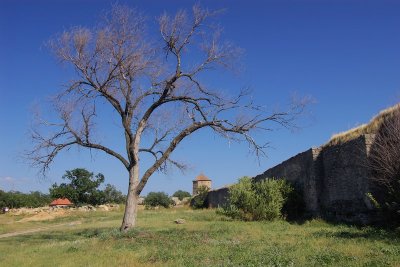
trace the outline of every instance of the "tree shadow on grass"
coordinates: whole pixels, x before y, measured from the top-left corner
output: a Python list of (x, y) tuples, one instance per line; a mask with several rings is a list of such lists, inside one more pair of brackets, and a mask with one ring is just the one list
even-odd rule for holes
[(316, 232), (313, 235), (316, 237), (336, 238), (341, 239), (365, 239), (377, 241), (381, 241), (387, 243), (393, 244), (394, 242), (400, 244), (400, 235), (398, 231), (379, 229), (369, 227), (365, 228), (358, 229), (358, 228), (346, 230), (334, 231), (324, 230)]
[(95, 228), (97, 229), (90, 228), (85, 229), (73, 230), (64, 231), (62, 230), (45, 230), (32, 233), (21, 234), (21, 235), (7, 237), (0, 239), (0, 243), (20, 242), (27, 243), (36, 243), (52, 241), (74, 241), (78, 239), (87, 238), (94, 236), (99, 233), (106, 231), (111, 228)]

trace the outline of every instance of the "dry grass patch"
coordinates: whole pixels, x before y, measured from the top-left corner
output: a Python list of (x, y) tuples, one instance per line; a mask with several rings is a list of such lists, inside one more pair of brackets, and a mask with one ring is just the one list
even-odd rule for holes
[(364, 134), (372, 134), (376, 133), (382, 124), (382, 122), (391, 117), (396, 111), (400, 110), (400, 103), (395, 105), (382, 111), (370, 120), (370, 122), (340, 133), (333, 135), (326, 145), (327, 146), (340, 144), (348, 141), (353, 140)]

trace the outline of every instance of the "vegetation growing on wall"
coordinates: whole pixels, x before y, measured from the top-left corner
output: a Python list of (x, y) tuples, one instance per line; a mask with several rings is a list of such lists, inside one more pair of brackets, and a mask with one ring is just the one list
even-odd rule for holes
[(327, 144), (328, 145), (333, 145), (340, 144), (354, 139), (364, 134), (370, 134), (377, 133), (381, 127), (383, 122), (393, 117), (395, 113), (400, 111), (400, 103), (394, 106), (386, 109), (382, 111), (372, 119), (369, 123), (365, 124), (359, 126), (344, 132), (333, 135)]

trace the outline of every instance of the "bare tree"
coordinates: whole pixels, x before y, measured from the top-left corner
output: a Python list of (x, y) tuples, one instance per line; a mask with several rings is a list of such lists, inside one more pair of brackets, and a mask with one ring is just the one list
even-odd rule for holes
[[(181, 169), (185, 166), (172, 159), (171, 154), (186, 137), (203, 128), (211, 128), (214, 132), (233, 141), (246, 141), (258, 156), (263, 153), (264, 146), (257, 143), (250, 134), (254, 130), (272, 130), (266, 122), (274, 122), (286, 127), (292, 127), (295, 117), (302, 112), (305, 103), (300, 101), (289, 107), (287, 111), (267, 113), (263, 107), (254, 105), (248, 98), (247, 92), (242, 91), (235, 97), (230, 97), (219, 91), (208, 89), (199, 77), (216, 67), (231, 68), (241, 50), (229, 43), (220, 41), (220, 29), (208, 23), (216, 13), (194, 6), (191, 14), (185, 11), (179, 11), (175, 16), (163, 15), (159, 18), (160, 42), (152, 41), (145, 33), (144, 19), (137, 11), (116, 5), (100, 26), (93, 29), (79, 27), (63, 33), (51, 42), (51, 47), (60, 60), (72, 66), (77, 76), (54, 100), (54, 105), (60, 120), (54, 124), (42, 120), (38, 126), (34, 127), (32, 137), (36, 146), (28, 154), (34, 165), (40, 167), (44, 174), (56, 156), (63, 150), (76, 146), (103, 151), (119, 160), (128, 171), (129, 183), (127, 199), (121, 231), (126, 231), (136, 225), (136, 219), (138, 198), (149, 178), (157, 171), (164, 171), (169, 164)], [(120, 153), (95, 139), (94, 132), (96, 124), (102, 121), (98, 111), (107, 106), (111, 107), (118, 117), (122, 129), (121, 134), (125, 142), (124, 152)], [(155, 159), (152, 165), (139, 177), (139, 158), (142, 153), (147, 153)], [(50, 127), (52, 135), (46, 135), (41, 126)]]
[(368, 195), (372, 201), (373, 204), (380, 210), (382, 222), (391, 226), (399, 227), (400, 221), (400, 105), (398, 104), (383, 114), (381, 123), (378, 130), (375, 135), (374, 141), (372, 144), (369, 157), (369, 165), (371, 172), (372, 184), (371, 188), (373, 192)]
[(384, 187), (386, 192), (390, 195), (399, 196), (400, 190), (400, 106), (397, 105), (383, 117), (382, 122), (375, 136), (373, 144), (372, 143), (369, 159), (369, 167), (371, 168), (373, 176), (372, 177), (373, 181), (379, 186)]

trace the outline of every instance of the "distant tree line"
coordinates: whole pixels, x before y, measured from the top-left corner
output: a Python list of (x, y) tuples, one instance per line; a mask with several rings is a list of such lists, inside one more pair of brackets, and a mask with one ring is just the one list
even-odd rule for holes
[(50, 205), (52, 200), (59, 198), (67, 198), (76, 205), (99, 205), (109, 203), (125, 203), (126, 197), (121, 191), (117, 190), (115, 186), (107, 183), (102, 191), (99, 187), (103, 184), (105, 179), (104, 175), (100, 173), (95, 176), (93, 173), (82, 168), (78, 168), (67, 172), (62, 178), (67, 181), (60, 184), (54, 183), (49, 189), (49, 194), (42, 193), (38, 191), (27, 193), (23, 193), (16, 191), (7, 192), (0, 190), (0, 207), (18, 208), (25, 207), (32, 207), (32, 208)]
[(45, 194), (38, 191), (28, 193), (24, 193), (16, 191), (7, 192), (0, 190), (0, 207), (18, 208), (23, 207), (30, 207), (34, 208), (49, 205), (51, 198), (49, 194)]
[[(7, 192), (0, 190), (0, 207), (18, 208), (25, 207), (33, 207), (31, 208), (46, 206), (50, 204), (52, 200), (59, 198), (68, 198), (73, 204), (78, 206), (85, 205), (99, 205), (109, 203), (123, 204), (126, 200), (126, 196), (113, 185), (109, 184), (105, 185), (104, 189), (99, 189), (105, 180), (104, 175), (100, 173), (96, 175), (83, 168), (76, 168), (65, 173), (62, 178), (65, 182), (59, 184), (55, 183), (49, 188), (49, 195), (38, 191), (28, 193), (24, 193), (16, 191)], [(167, 208), (175, 204), (169, 195), (163, 192), (150, 192), (145, 199), (145, 204), (147, 208), (161, 206)], [(182, 200), (187, 197), (191, 197), (190, 193), (182, 190), (177, 190), (172, 196)]]

